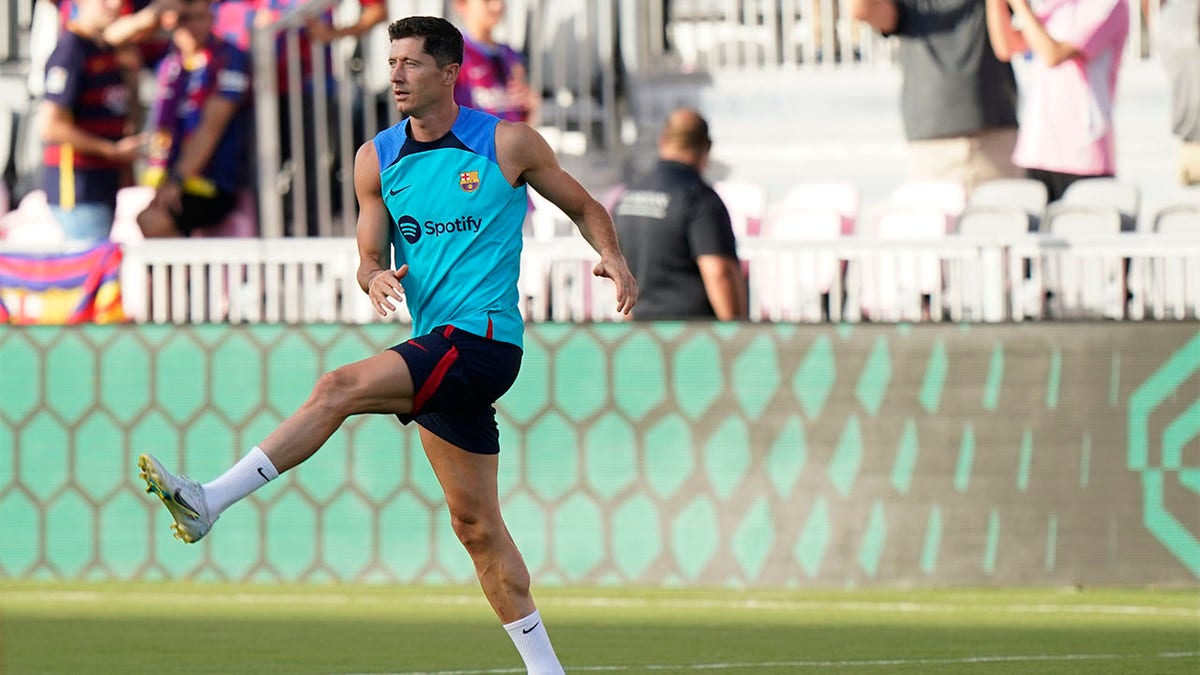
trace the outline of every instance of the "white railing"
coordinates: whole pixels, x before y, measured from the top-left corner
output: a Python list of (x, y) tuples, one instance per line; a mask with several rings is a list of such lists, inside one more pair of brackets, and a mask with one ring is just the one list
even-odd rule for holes
[[(1200, 319), (1200, 235), (1124, 234), (1104, 237), (1060, 237), (1031, 235), (1009, 238), (953, 236), (927, 241), (882, 241), (851, 237), (830, 241), (780, 241), (749, 237), (738, 244), (748, 271), (752, 321), (1011, 321), (1029, 318)], [(334, 322), (365, 323), (379, 320), (356, 283), (357, 253), (353, 238), (246, 240), (149, 241), (126, 247), (121, 283), (127, 314), (137, 322), (164, 323), (231, 322)], [(524, 315), (531, 321), (618, 321), (611, 284), (590, 274), (597, 256), (579, 236), (526, 242), (520, 285)], [(388, 320), (408, 321), (406, 307)]]

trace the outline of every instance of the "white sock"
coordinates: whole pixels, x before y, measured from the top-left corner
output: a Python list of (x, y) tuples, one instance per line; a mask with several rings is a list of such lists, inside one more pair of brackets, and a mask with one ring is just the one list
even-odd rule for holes
[(532, 614), (503, 626), (514, 643), (526, 666), (529, 675), (562, 675), (564, 671), (550, 643), (547, 631), (541, 621), (539, 612), (535, 610)]
[(266, 455), (259, 447), (255, 446), (237, 463), (218, 478), (202, 485), (209, 516), (215, 520), (217, 516), (232, 504), (248, 495), (277, 477), (279, 473)]

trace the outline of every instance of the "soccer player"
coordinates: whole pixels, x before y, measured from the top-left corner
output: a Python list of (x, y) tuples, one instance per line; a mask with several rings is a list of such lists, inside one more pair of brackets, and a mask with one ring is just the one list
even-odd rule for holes
[(404, 424), (416, 420), (426, 455), (443, 489), (454, 530), (471, 557), (485, 595), (514, 642), (530, 673), (563, 673), (531, 595), (528, 570), (501, 517), (497, 486), (498, 434), (493, 404), (515, 381), (522, 354), (523, 321), (519, 313), (517, 285), (527, 185), (533, 187), (570, 216), (601, 258), (592, 271), (614, 282), (618, 311), (628, 314), (637, 300), (637, 285), (620, 250), (612, 221), (599, 203), (561, 167), (546, 141), (526, 123), (511, 123), (454, 103), (453, 92), (463, 54), (462, 35), (444, 18), (410, 17), (389, 25), (391, 82), (398, 110), (409, 119), (383, 131), (356, 152), (354, 179), (360, 206), (357, 229), (360, 263), (357, 279), (378, 313), (385, 316), (406, 300), (413, 318), (413, 338), (386, 351), (321, 375), (307, 402), (223, 475), (205, 485), (169, 471), (149, 454), (138, 458), (143, 477), (173, 515), (175, 536), (192, 543), (204, 536), (225, 508), (313, 455), (350, 415), (366, 413), (396, 414)]

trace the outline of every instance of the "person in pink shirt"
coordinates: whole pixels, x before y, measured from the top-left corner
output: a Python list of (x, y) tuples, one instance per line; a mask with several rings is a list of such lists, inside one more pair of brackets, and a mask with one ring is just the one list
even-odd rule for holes
[(1028, 52), (1033, 54), (1019, 93), (1024, 98), (1013, 160), (1030, 177), (1046, 184), (1051, 202), (1061, 197), (1069, 184), (1082, 178), (1112, 176), (1116, 171), (1113, 113), (1118, 74), (1129, 29), (1129, 9), (1127, 0), (1038, 0), (1032, 7), (1029, 0), (986, 0), (989, 37), (997, 57), (1005, 62)]

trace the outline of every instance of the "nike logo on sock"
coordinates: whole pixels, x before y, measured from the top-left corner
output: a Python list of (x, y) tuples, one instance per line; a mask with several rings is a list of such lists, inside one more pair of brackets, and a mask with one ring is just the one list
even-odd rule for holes
[(257, 471), (262, 478), (263, 478), (265, 482), (269, 483), (271, 479), (265, 474), (262, 467), (257, 467)]
[(540, 620), (539, 622), (535, 622), (535, 624), (526, 629), (522, 629), (522, 634), (528, 634), (538, 627), (536, 626), (540, 625)]

